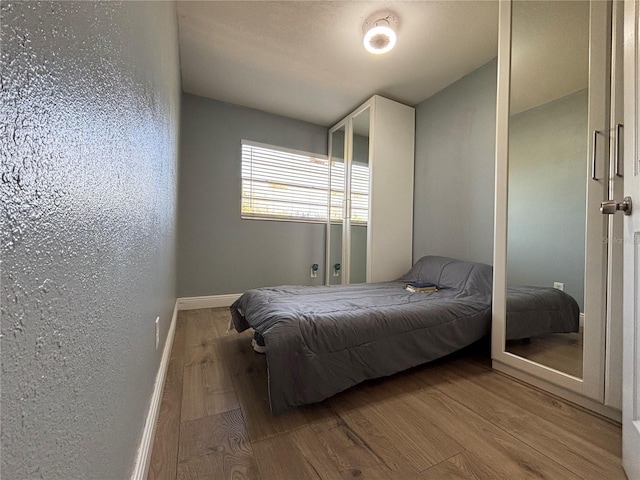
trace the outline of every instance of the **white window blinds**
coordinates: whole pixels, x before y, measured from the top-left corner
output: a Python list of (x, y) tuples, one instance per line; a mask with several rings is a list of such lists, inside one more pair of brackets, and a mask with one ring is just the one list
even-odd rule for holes
[[(313, 154), (242, 140), (242, 201), (241, 212), (242, 218), (290, 220), (299, 221), (323, 222), (327, 220), (328, 206), (329, 168), (326, 156)], [(352, 164), (352, 222), (366, 222), (368, 217), (368, 196), (369, 180), (368, 165)], [(342, 201), (344, 194), (344, 164), (335, 162), (332, 169), (332, 199), (331, 216), (332, 220), (342, 220)]]

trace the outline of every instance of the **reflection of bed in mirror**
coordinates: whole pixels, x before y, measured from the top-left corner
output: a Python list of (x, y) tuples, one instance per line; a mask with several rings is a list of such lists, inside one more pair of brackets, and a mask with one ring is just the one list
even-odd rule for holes
[(583, 338), (580, 329), (580, 308), (577, 301), (570, 295), (563, 291), (548, 287), (519, 286), (507, 288), (506, 315), (506, 348), (508, 352), (579, 378), (582, 377)]
[(555, 288), (528, 286), (507, 287), (507, 317), (506, 340), (526, 339), (537, 336), (549, 334), (579, 332), (580, 309), (575, 299), (568, 294)]

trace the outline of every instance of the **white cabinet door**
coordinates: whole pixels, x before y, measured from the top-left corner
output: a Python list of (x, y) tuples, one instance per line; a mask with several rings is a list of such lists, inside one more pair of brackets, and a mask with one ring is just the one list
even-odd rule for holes
[(379, 282), (395, 280), (411, 268), (412, 262), (413, 196), (414, 172), (415, 112), (413, 108), (379, 96), (374, 96), (371, 174), (369, 225), (369, 250), (367, 270), (367, 282)]

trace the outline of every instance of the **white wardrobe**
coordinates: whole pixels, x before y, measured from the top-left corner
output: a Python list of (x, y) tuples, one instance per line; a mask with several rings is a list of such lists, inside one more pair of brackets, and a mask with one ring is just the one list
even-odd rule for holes
[[(496, 147), (496, 189), (492, 355), (494, 367), (614, 419), (620, 421), (622, 373), (621, 362), (622, 329), (621, 300), (622, 258), (621, 234), (622, 215), (603, 215), (600, 211), (601, 202), (621, 196), (623, 174), (621, 167), (622, 95), (621, 47), (622, 41), (622, 2), (600, 1), (565, 1), (500, 1), (500, 18)], [(581, 312), (580, 331), (528, 339), (524, 342), (508, 341), (506, 288), (511, 285), (531, 285), (561, 288), (577, 300)]]
[(415, 109), (376, 94), (329, 130), (330, 186), (329, 190), (330, 214), (327, 225), (326, 254), (326, 285), (385, 281), (396, 279), (412, 266), (412, 243)]

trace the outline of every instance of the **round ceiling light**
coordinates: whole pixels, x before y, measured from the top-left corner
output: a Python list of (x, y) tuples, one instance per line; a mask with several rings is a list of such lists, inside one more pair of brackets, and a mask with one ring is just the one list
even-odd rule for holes
[(393, 14), (389, 12), (381, 12), (372, 15), (364, 22), (363, 27), (364, 36), (363, 43), (366, 50), (371, 53), (376, 54), (382, 54), (388, 52), (395, 46), (397, 38), (395, 31), (398, 21), (397, 17)]

